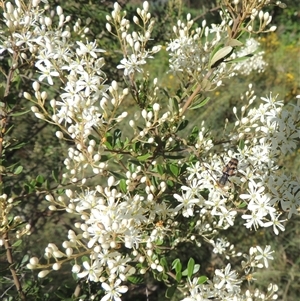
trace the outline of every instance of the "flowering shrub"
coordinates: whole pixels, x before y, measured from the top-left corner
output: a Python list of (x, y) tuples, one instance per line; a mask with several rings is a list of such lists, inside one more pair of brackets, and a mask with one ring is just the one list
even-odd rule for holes
[[(276, 299), (277, 284), (270, 284), (266, 292), (243, 290), (243, 281), (256, 280), (251, 276), (259, 269), (268, 268), (273, 252), (269, 245), (251, 247), (246, 255), (221, 235), (221, 231), (236, 226), (236, 221), (242, 219), (245, 227), (250, 230), (272, 226), (275, 236), (284, 230), (285, 221), (298, 213), (300, 202), (300, 182), (279, 171), (280, 154), (286, 154), (295, 150), (300, 136), (300, 102), (287, 108), (271, 94), (258, 100), (250, 83), (246, 93), (241, 98), (244, 105), (239, 113), (233, 108), (237, 120), (232, 131), (228, 133), (221, 153), (216, 151), (217, 138), (207, 131), (204, 124), (187, 134), (185, 112), (191, 109), (197, 110), (210, 105), (209, 98), (202, 98), (202, 93), (217, 89), (225, 78), (262, 71), (266, 67), (261, 52), (255, 53), (258, 45), (254, 38), (243, 38), (247, 34), (275, 31), (269, 13), (264, 12), (270, 1), (254, 1), (251, 5), (246, 1), (223, 1), (222, 23), (207, 25), (204, 20), (201, 27), (197, 27), (188, 14), (186, 23), (179, 20), (173, 29), (175, 38), (166, 45), (170, 58), (170, 69), (186, 88), (182, 95), (171, 97), (168, 105), (161, 101), (159, 81), (155, 78), (147, 90), (143, 90), (143, 76), (147, 77), (146, 67), (162, 46), (147, 47), (155, 24), (146, 1), (131, 22), (117, 3), (107, 19), (106, 30), (119, 41), (123, 57), (117, 67), (124, 74), (124, 83), (107, 77), (103, 70), (105, 49), (99, 49), (96, 42), (87, 39), (88, 28), (79, 22), (71, 29), (61, 7), (51, 11), (47, 1), (34, 0), (27, 4), (16, 0), (14, 4), (6, 2), (3, 17), (8, 30), (1, 33), (2, 44), (0, 48), (3, 57), (11, 58), (11, 73), (22, 68), (23, 64), (30, 66), (38, 74), (32, 85), (33, 90), (24, 92), (24, 97), (33, 103), (32, 110), (36, 117), (57, 127), (56, 137), (61, 140), (68, 140), (70, 145), (64, 163), (63, 184), (68, 187), (60, 194), (55, 190), (48, 190), (45, 197), (51, 211), (61, 210), (78, 217), (61, 248), (50, 242), (45, 250), (43, 261), (33, 256), (27, 265), (28, 269), (41, 269), (38, 277), (46, 277), (51, 271), (59, 269), (68, 261), (76, 278), (100, 283), (103, 290), (102, 300), (119, 300), (128, 289), (128, 281), (133, 281), (135, 275), (152, 273), (169, 287), (166, 295), (171, 296), (178, 289), (182, 294), (182, 300), (261, 300)], [(215, 269), (211, 278), (199, 275), (200, 265), (191, 258), (185, 270), (179, 258), (170, 262), (168, 250), (176, 250), (179, 243), (184, 241), (198, 245), (209, 244), (216, 255), (226, 259), (228, 263)], [(3, 209), (1, 231), (3, 235), (2, 244), (9, 248), (5, 235), (20, 224), (19, 218), (9, 224), (7, 217), (15, 198), (3, 194), (1, 200)], [(130, 98), (136, 103), (129, 111), (124, 102)], [(80, 34), (82, 38), (74, 43), (72, 32)], [(240, 263), (240, 270), (232, 268), (233, 260)], [(123, 133), (128, 123), (131, 131)], [(21, 234), (31, 231), (28, 225)]]

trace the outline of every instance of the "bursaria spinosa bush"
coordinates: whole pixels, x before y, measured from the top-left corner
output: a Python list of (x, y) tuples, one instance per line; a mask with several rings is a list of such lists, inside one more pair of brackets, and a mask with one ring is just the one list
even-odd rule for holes
[[(279, 156), (295, 151), (299, 142), (300, 98), (287, 107), (270, 91), (258, 98), (250, 83), (241, 97), (242, 109), (232, 108), (236, 121), (222, 143), (205, 128), (205, 121), (198, 123), (196, 128), (188, 131), (186, 113), (191, 109), (200, 111), (213, 104), (204, 94), (218, 89), (226, 78), (248, 75), (252, 72), (263, 72), (267, 67), (256, 39), (257, 34), (277, 30), (267, 10), (272, 1), (224, 0), (220, 11), (221, 24), (208, 24), (204, 19), (200, 27), (194, 23), (190, 14), (173, 25), (173, 37), (162, 45), (153, 45), (152, 33), (155, 25), (148, 2), (144, 2), (132, 19), (128, 19), (125, 12), (117, 2), (102, 26), (119, 45), (119, 52), (122, 56), (116, 68), (123, 73), (123, 81), (108, 77), (104, 71), (106, 50), (98, 48), (98, 41), (87, 39), (88, 26), (79, 21), (73, 26), (61, 7), (50, 7), (46, 0), (24, 1), (5, 2), (3, 17), (7, 30), (1, 32), (1, 58), (10, 58), (12, 69), (21, 71), (25, 64), (35, 72), (32, 88), (22, 95), (31, 102), (34, 115), (55, 127), (57, 139), (68, 140), (69, 149), (64, 162), (64, 193), (59, 195), (54, 191), (49, 191), (44, 195), (50, 211), (61, 210), (78, 217), (61, 246), (48, 242), (42, 261), (33, 256), (26, 267), (39, 270), (39, 277), (45, 277), (68, 262), (75, 277), (98, 283), (103, 292), (101, 301), (120, 300), (128, 290), (128, 283), (138, 275), (150, 273), (167, 284), (169, 297), (178, 289), (184, 301), (225, 300), (276, 300), (277, 284), (272, 284), (264, 291), (244, 289), (243, 281), (254, 281), (253, 273), (268, 268), (274, 252), (269, 245), (251, 247), (247, 253), (224, 237), (221, 231), (243, 225), (247, 232), (270, 226), (275, 236), (284, 231), (286, 221), (299, 213), (300, 197), (300, 182), (279, 169)], [(169, 256), (183, 241), (200, 248), (205, 244), (211, 246), (214, 256), (226, 259), (224, 266), (215, 269), (211, 276), (198, 274), (200, 263), (190, 259), (185, 270), (178, 258), (170, 261)], [(147, 67), (163, 46), (169, 54), (169, 72), (178, 77), (178, 86), (185, 87), (185, 91), (165, 101), (157, 74), (149, 74)], [(2, 202), (6, 204), (11, 196), (1, 195)], [(148, 81), (148, 89), (144, 89), (143, 80)], [(80, 37), (74, 42), (73, 33)]]

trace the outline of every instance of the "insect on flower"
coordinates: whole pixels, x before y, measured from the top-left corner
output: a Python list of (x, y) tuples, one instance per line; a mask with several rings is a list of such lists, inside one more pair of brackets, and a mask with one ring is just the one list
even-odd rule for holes
[(238, 161), (236, 158), (231, 158), (227, 165), (226, 165), (222, 171), (223, 174), (219, 180), (218, 183), (221, 187), (225, 186), (230, 176), (232, 176), (236, 170), (237, 169)]

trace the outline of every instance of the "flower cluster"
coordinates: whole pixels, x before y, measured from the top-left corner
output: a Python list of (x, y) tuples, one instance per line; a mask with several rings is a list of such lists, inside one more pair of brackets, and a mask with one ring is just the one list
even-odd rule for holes
[[(237, 74), (248, 75), (253, 71), (255, 71), (259, 73), (264, 71), (267, 65), (263, 58), (264, 52), (265, 51), (259, 51), (259, 42), (252, 38), (250, 38), (246, 40), (245, 44), (236, 54), (236, 58), (243, 58), (248, 57), (244, 61), (235, 63), (233, 66), (233, 70), (232, 75), (235, 75), (235, 70)], [(235, 54), (234, 53), (233, 56), (233, 60), (235, 56)]]
[[(292, 105), (292, 110), (282, 109), (283, 103), (270, 96), (261, 100), (265, 101), (256, 109), (250, 109), (245, 118), (246, 107), (242, 107), (242, 115), (236, 123), (238, 137), (233, 136), (232, 140), (237, 139), (243, 142), (243, 148), (239, 148), (235, 154), (230, 149), (225, 159), (227, 163), (231, 157), (239, 158), (239, 165), (238, 172), (241, 176), (233, 175), (229, 178), (240, 190), (239, 198), (247, 203), (247, 208), (250, 212), (241, 216), (246, 220), (245, 226), (249, 228), (268, 227), (273, 226), (275, 235), (279, 233), (278, 229), (284, 231), (283, 223), (286, 219), (280, 220), (279, 218), (282, 213), (280, 208), (288, 212), (288, 219), (293, 213), (298, 215), (300, 183), (283, 174), (278, 172), (279, 167), (277, 163), (280, 159), (280, 155), (295, 150), (300, 138), (299, 116), (300, 104), (299, 99), (297, 105)], [(233, 194), (232, 188), (225, 190), (219, 184), (217, 179), (221, 176), (223, 162), (218, 157), (207, 158), (203, 157), (202, 161), (188, 167), (188, 184), (181, 187), (183, 196), (176, 194), (174, 196), (180, 204), (176, 207), (185, 217), (194, 216), (196, 208), (201, 209), (200, 214), (209, 213), (218, 220), (217, 225), (225, 229), (233, 225), (237, 212), (231, 207)], [(254, 92), (251, 85), (247, 94), (250, 100), (249, 105), (255, 100)], [(209, 192), (205, 200), (200, 193), (207, 189)], [(221, 171), (217, 175), (215, 171)], [(201, 131), (199, 136), (203, 137)]]
[[(151, 49), (147, 49), (146, 44), (150, 39), (154, 24), (154, 22), (149, 11), (149, 5), (146, 0), (143, 4), (143, 9), (137, 8), (137, 16), (133, 16), (134, 23), (138, 25), (141, 30), (138, 32), (134, 31), (131, 33), (128, 32), (130, 28), (130, 21), (125, 18), (125, 14), (122, 15), (121, 8), (118, 3), (114, 3), (114, 9), (111, 14), (111, 16), (107, 15), (106, 18), (108, 22), (106, 25), (106, 29), (113, 34), (119, 39), (124, 57), (116, 68), (120, 69), (124, 69), (124, 75), (128, 76), (136, 72), (143, 72), (143, 68), (142, 66), (146, 64), (147, 59), (152, 58), (152, 54), (159, 52), (161, 48), (159, 45), (155, 46)], [(112, 30), (115, 29), (115, 32)]]
[[(45, 250), (46, 264), (33, 257), (27, 267), (33, 269), (41, 268), (40, 277), (44, 277), (52, 270), (59, 270), (65, 261), (72, 262), (72, 271), (77, 277), (100, 283), (106, 294), (101, 300), (120, 300), (120, 296), (128, 290), (123, 284), (133, 274), (143, 274), (148, 271), (165, 276), (168, 269), (162, 259), (164, 249), (174, 248), (183, 240), (194, 241), (200, 246), (203, 241), (212, 245), (214, 254), (225, 254), (227, 260), (241, 255), (227, 240), (220, 237), (218, 231), (233, 227), (237, 218), (246, 219), (245, 228), (273, 227), (275, 234), (284, 229), (278, 206), (290, 212), (288, 218), (299, 209), (300, 183), (278, 173), (278, 156), (294, 150), (300, 134), (299, 123), (300, 102), (287, 111), (283, 107), (283, 103), (270, 96), (257, 109), (249, 108), (255, 97), (251, 87), (246, 95), (250, 103), (242, 109), (233, 133), (228, 136), (237, 147), (227, 144), (224, 148), (224, 160), (239, 159), (237, 174), (224, 172), (224, 162), (213, 152), (214, 142), (207, 134), (203, 124), (193, 144), (178, 135), (180, 126), (184, 125), (184, 110), (178, 107), (177, 99), (170, 101), (175, 109), (171, 109), (159, 101), (157, 78), (153, 83), (153, 91), (147, 91), (144, 101), (140, 101), (140, 87), (135, 81), (135, 72), (143, 72), (143, 65), (160, 49), (159, 45), (147, 49), (154, 23), (146, 1), (133, 18), (133, 23), (139, 27), (139, 31), (131, 31), (131, 24), (116, 2), (106, 25), (107, 30), (119, 40), (123, 56), (117, 68), (124, 69), (124, 74), (131, 82), (124, 90), (114, 79), (109, 82), (102, 68), (104, 64), (103, 49), (98, 48), (96, 41), (90, 42), (84, 35), (88, 28), (82, 28), (79, 20), (73, 28), (74, 33), (81, 33), (81, 42), (72, 43), (71, 30), (60, 6), (46, 17), (49, 6), (39, 7), (40, 1), (35, 0), (27, 7), (17, 0), (14, 5), (6, 2), (5, 23), (11, 32), (10, 39), (3, 41), (0, 53), (14, 54), (16, 50), (20, 54), (14, 64), (27, 61), (34, 65), (39, 75), (33, 85), (33, 93), (25, 92), (24, 97), (35, 104), (32, 108), (35, 116), (59, 127), (56, 135), (58, 139), (68, 138), (73, 142), (64, 161), (66, 169), (64, 179), (75, 188), (65, 190), (63, 195), (56, 196), (54, 192), (46, 195), (50, 210), (63, 210), (76, 216), (75, 230), (69, 230), (67, 240), (63, 242), (61, 251), (55, 244), (49, 243)], [(228, 29), (233, 23), (229, 12), (222, 15), (222, 24), (207, 26), (204, 20), (201, 28), (192, 29), (193, 23), (189, 14), (186, 24), (180, 21), (173, 27), (176, 38), (166, 47), (170, 55), (170, 70), (188, 75), (188, 79), (200, 83), (204, 91), (217, 88), (223, 78), (243, 69), (243, 64), (233, 64), (230, 68), (224, 61), (247, 55), (252, 52), (244, 49), (234, 54), (233, 49), (242, 45)], [(255, 293), (241, 291), (242, 282), (258, 268), (267, 267), (272, 258), (269, 245), (264, 250), (258, 246), (252, 249), (241, 264), (245, 276), (241, 276), (228, 264), (215, 270), (212, 280), (203, 283), (197, 278), (188, 277), (185, 285), (190, 295), (184, 301), (205, 300), (216, 298), (224, 300), (250, 300)], [(131, 135), (123, 139), (120, 127), (125, 126), (125, 118), (131, 113), (124, 109), (124, 99), (131, 91), (136, 97), (139, 106), (127, 121), (132, 131)], [(261, 21), (259, 30), (263, 31), (272, 19), (268, 14), (252, 10), (253, 20), (257, 15)], [(49, 100), (44, 84), (61, 89), (54, 99)], [(265, 67), (260, 55), (252, 57), (252, 71)], [(182, 150), (196, 155), (201, 154), (199, 158), (184, 156), (177, 159)], [(253, 40), (247, 40), (245, 49), (257, 46)], [(231, 180), (222, 185), (218, 179), (223, 175)], [(268, 297), (275, 293), (277, 286), (271, 286)], [(239, 210), (244, 201), (249, 212)], [(189, 235), (185, 232), (187, 228), (182, 219), (189, 223)], [(232, 14), (238, 6), (235, 0)]]
[[(247, 193), (240, 194), (240, 198), (247, 201), (247, 207), (250, 213), (242, 216), (247, 221), (246, 225), (248, 228), (262, 226), (266, 227), (273, 226), (274, 232), (278, 235), (278, 229), (284, 230), (282, 223), (285, 220), (279, 220), (281, 213), (281, 209), (289, 212), (288, 219), (293, 214), (298, 214), (297, 209), (300, 205), (299, 196), (300, 182), (279, 171), (279, 162), (282, 154), (286, 154), (295, 150), (300, 139), (299, 98), (297, 104), (289, 106), (292, 109), (283, 109), (283, 101), (277, 101), (276, 97), (271, 96), (262, 98), (263, 102), (257, 109), (250, 109), (247, 113), (247, 117), (244, 117), (245, 112), (245, 108), (242, 108), (242, 116), (236, 124), (240, 137), (246, 143), (243, 149), (240, 153), (241, 157), (245, 164), (243, 173), (248, 183)], [(250, 104), (254, 98), (251, 96)]]
[(196, 277), (189, 282), (189, 289), (190, 295), (181, 301), (188, 301), (209, 300), (213, 298), (219, 298), (223, 300), (233, 300), (237, 301), (250, 300), (268, 300), (271, 298), (275, 301), (279, 296), (275, 294), (278, 289), (277, 285), (270, 285), (268, 288), (268, 293), (266, 294), (259, 291), (251, 292), (248, 289), (244, 294), (241, 289), (242, 280), (246, 279), (250, 281), (254, 280), (253, 275), (256, 269), (264, 268), (262, 266), (268, 267), (268, 261), (273, 259), (271, 248), (268, 245), (263, 251), (258, 245), (257, 247), (253, 247), (249, 250), (249, 254), (243, 254), (246, 260), (241, 262), (242, 269), (245, 274), (242, 278), (236, 271), (231, 269), (231, 265), (229, 264), (223, 269), (216, 269), (212, 281), (203, 284), (200, 278)]
[[(216, 76), (206, 89), (213, 89), (217, 87), (225, 77), (231, 77), (240, 74), (247, 75), (253, 71), (262, 72), (267, 64), (263, 59), (263, 51), (257, 52), (259, 43), (252, 38), (248, 38), (243, 44), (236, 41), (232, 42), (234, 46), (242, 46), (240, 50), (234, 51), (234, 47), (228, 46), (224, 41), (232, 39), (228, 34), (226, 28), (233, 22), (227, 13), (219, 12), (222, 19), (221, 25), (212, 24), (207, 27), (205, 19), (202, 23), (202, 27), (198, 27), (194, 28), (194, 23), (189, 13), (187, 17), (187, 23), (180, 21), (174, 26), (173, 30), (177, 38), (170, 42), (167, 48), (170, 56), (170, 71), (178, 74), (183, 73), (183, 79), (186, 75), (196, 80), (204, 86), (203, 80), (207, 78), (207, 73), (214, 64), (209, 64), (215, 59), (210, 54), (224, 44), (223, 50), (228, 52), (222, 56), (221, 52), (217, 52), (220, 56), (220, 62), (219, 67), (216, 71)], [(272, 18), (268, 13), (264, 14), (260, 11), (259, 15), (259, 19), (265, 19), (268, 21), (258, 30), (262, 31), (265, 26), (270, 23)], [(253, 12), (252, 19), (254, 19), (258, 14)], [(226, 66), (226, 61), (230, 62), (232, 66)], [(222, 62), (223, 57), (227, 59)], [(242, 58), (245, 61), (239, 62)], [(276, 30), (273, 27), (271, 31)]]

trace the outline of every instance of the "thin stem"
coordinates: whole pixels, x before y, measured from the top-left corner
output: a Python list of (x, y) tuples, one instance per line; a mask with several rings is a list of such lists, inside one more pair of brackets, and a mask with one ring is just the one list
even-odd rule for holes
[[(190, 105), (196, 96), (201, 90), (201, 84), (198, 84), (198, 85), (192, 94), (188, 99), (182, 109), (180, 113), (180, 116), (183, 116), (184, 113)], [(213, 67), (212, 69), (210, 69), (204, 78), (204, 79), (208, 79), (212, 73), (214, 69)]]

